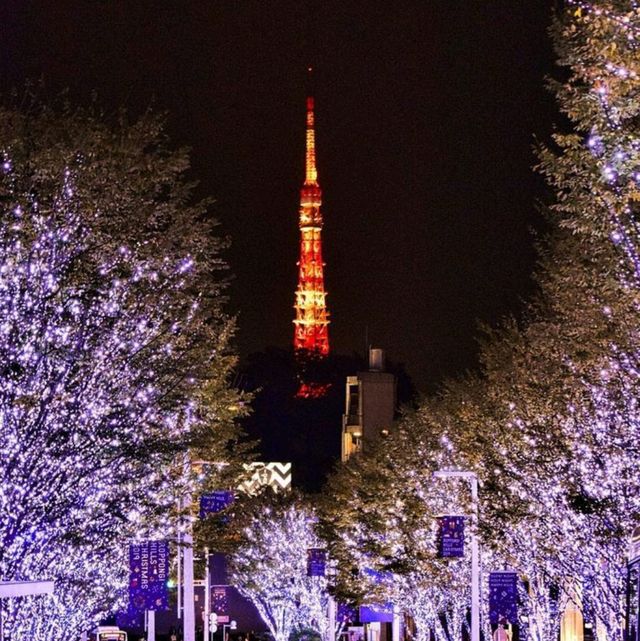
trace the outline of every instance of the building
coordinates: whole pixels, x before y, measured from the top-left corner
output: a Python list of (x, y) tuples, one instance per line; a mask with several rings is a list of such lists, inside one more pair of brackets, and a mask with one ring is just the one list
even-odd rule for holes
[[(396, 380), (394, 375), (385, 371), (384, 352), (380, 349), (369, 349), (369, 369), (347, 377), (346, 384), (345, 407), (342, 424), (342, 460), (345, 464), (353, 454), (361, 452), (366, 454), (367, 446), (380, 438), (384, 438), (391, 430), (396, 408)], [(401, 638), (401, 616), (398, 608), (389, 609), (382, 606), (359, 607), (359, 625), (348, 628), (355, 638), (359, 636), (365, 641), (395, 641)]]
[(396, 404), (396, 381), (394, 375), (384, 371), (384, 352), (380, 349), (369, 349), (369, 371), (359, 372), (354, 376), (347, 376), (346, 385), (345, 412), (343, 416), (342, 443), (342, 461), (345, 462), (355, 453), (366, 449), (366, 444), (388, 434), (394, 419)]

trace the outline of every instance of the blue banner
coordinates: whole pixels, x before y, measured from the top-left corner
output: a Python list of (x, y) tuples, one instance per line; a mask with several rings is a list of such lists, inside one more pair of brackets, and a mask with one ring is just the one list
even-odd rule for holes
[(348, 604), (338, 603), (337, 609), (336, 620), (341, 623), (345, 624), (354, 623), (357, 621), (358, 613), (357, 609), (353, 606)]
[(359, 619), (360, 623), (385, 622), (389, 623), (393, 622), (393, 614), (391, 605), (387, 604), (388, 609), (382, 609), (381, 606), (360, 606), (359, 611)]
[(221, 490), (206, 494), (205, 494), (200, 497), (200, 507), (199, 514), (201, 519), (204, 519), (208, 514), (221, 512), (229, 506), (233, 502), (235, 497), (234, 492), (230, 491)]
[(442, 558), (458, 558), (464, 556), (464, 517), (460, 516), (443, 516), (438, 518), (439, 523), (438, 546), (438, 556)]
[(138, 544), (131, 545), (129, 549), (130, 575), (129, 588), (130, 610), (136, 612), (147, 610), (165, 610), (169, 609), (168, 599), (169, 549), (167, 541), (146, 541)]
[[(392, 608), (392, 604), (388, 602), (383, 604), (371, 604), (367, 606), (361, 606), (359, 609), (359, 619), (360, 623), (382, 622), (392, 622), (393, 618)], [(385, 571), (380, 571), (370, 568), (364, 567), (362, 573), (376, 584), (389, 583), (393, 577), (392, 573)]]
[(212, 586), (211, 599), (211, 611), (216, 613), (218, 615), (217, 619), (218, 623), (222, 624), (229, 623), (230, 616), (229, 613), (229, 601), (228, 586), (224, 585), (218, 585), (216, 586)]
[(490, 623), (494, 625), (501, 623), (506, 623), (517, 624), (517, 602), (518, 598), (517, 591), (518, 580), (517, 573), (510, 571), (499, 571), (497, 572), (491, 572), (489, 576), (489, 609)]
[(325, 577), (326, 561), (326, 549), (311, 548), (307, 550), (307, 576), (312, 577)]

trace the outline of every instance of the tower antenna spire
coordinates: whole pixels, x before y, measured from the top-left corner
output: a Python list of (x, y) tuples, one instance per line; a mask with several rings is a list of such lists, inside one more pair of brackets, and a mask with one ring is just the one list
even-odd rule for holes
[(313, 185), (317, 186), (317, 173), (315, 147), (315, 125), (314, 100), (314, 96), (307, 96), (307, 103), (306, 128), (306, 160), (305, 185)]
[[(329, 354), (328, 326), (329, 322), (326, 306), (326, 293), (324, 287), (321, 232), (323, 225), (321, 210), (321, 198), (322, 194), (318, 181), (316, 162), (315, 131), (315, 104), (313, 95), (309, 90), (306, 101), (306, 136), (305, 179), (301, 191), (299, 218), (300, 238), (300, 258), (298, 264), (298, 284), (295, 295), (294, 348), (297, 353), (306, 352), (322, 357)], [(308, 70), (309, 77), (313, 71), (309, 65)]]

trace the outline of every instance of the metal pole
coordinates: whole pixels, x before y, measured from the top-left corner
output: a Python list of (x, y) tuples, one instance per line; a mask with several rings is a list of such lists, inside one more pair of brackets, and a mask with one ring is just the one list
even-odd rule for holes
[(192, 526), (189, 521), (184, 537), (184, 542), (183, 559), (184, 565), (183, 580), (184, 588), (183, 621), (184, 641), (195, 641), (195, 607), (194, 584), (194, 570), (193, 547)]
[(179, 621), (182, 617), (182, 536), (179, 528), (177, 538), (177, 618)]
[(476, 474), (471, 471), (455, 470), (439, 470), (433, 473), (436, 478), (461, 478), (470, 480), (472, 504), (472, 520), (473, 528), (471, 540), (471, 641), (480, 641), (480, 556), (479, 543), (477, 534), (478, 520), (478, 479)]
[(478, 483), (477, 476), (474, 475), (470, 477), (473, 508), (473, 529), (471, 541), (472, 553), (472, 559), (471, 609), (471, 641), (480, 641), (480, 620), (479, 616), (480, 604), (480, 572), (479, 545), (477, 533), (478, 521)]
[(400, 641), (400, 624), (401, 620), (399, 607), (395, 603), (393, 606), (392, 635), (392, 641)]
[(156, 641), (155, 626), (155, 611), (152, 610), (148, 611), (147, 630), (147, 641)]
[(336, 635), (336, 604), (333, 596), (329, 595), (328, 600), (328, 641), (335, 641)]
[(209, 548), (205, 547), (205, 583), (204, 608), (203, 641), (209, 641), (209, 616), (211, 611), (210, 594), (210, 582), (209, 559)]

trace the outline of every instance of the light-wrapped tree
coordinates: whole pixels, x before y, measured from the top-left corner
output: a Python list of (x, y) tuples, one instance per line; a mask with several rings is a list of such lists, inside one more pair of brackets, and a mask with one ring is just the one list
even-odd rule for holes
[(338, 562), (338, 592), (344, 599), (365, 605), (395, 607), (400, 614), (411, 616), (413, 636), (420, 641), (430, 638), (433, 633), (440, 640), (462, 634), (470, 601), (470, 562), (468, 545), (465, 559), (444, 559), (438, 557), (438, 516), (467, 514), (466, 533), (472, 529), (469, 488), (458, 481), (445, 482), (433, 475), (448, 459), (447, 450), (431, 439), (428, 432), (416, 428), (417, 417), (411, 416), (396, 426), (391, 435), (373, 447), (370, 443), (365, 454), (354, 457), (330, 479), (327, 497), (321, 512), (320, 531)]
[(309, 549), (323, 549), (324, 545), (315, 532), (316, 518), (313, 508), (295, 496), (277, 494), (267, 491), (255, 498), (239, 502), (233, 517), (235, 539), (229, 558), (230, 577), (232, 582), (255, 606), (276, 641), (287, 641), (293, 632), (304, 629), (314, 630), (326, 641), (328, 637), (328, 576), (307, 576), (307, 555)]
[(17, 639), (52, 641), (74, 638), (121, 602), (126, 582), (128, 544), (136, 537), (170, 531), (169, 512), (192, 479), (182, 473), (183, 454), (189, 446), (221, 451), (235, 435), (231, 420), (237, 395), (227, 388), (226, 380), (233, 361), (226, 348), (231, 329), (221, 310), (219, 242), (211, 235), (204, 204), (189, 205), (191, 188), (182, 177), (188, 163), (185, 153), (168, 151), (160, 119), (148, 115), (129, 125), (123, 115), (112, 125), (83, 110), (53, 109), (35, 104), (25, 111), (0, 109), (0, 500), (0, 580), (54, 579), (54, 597), (3, 601), (4, 627)]
[[(384, 540), (375, 521), (387, 514), (394, 518), (395, 476), (417, 482), (426, 463), (406, 456), (403, 451), (427, 451), (426, 459), (476, 471), (481, 482), (481, 532), (497, 563), (515, 568), (528, 587), (525, 606), (530, 636), (539, 641), (556, 639), (563, 607), (572, 598), (595, 625), (598, 638), (619, 638), (623, 621), (626, 542), (640, 520), (640, 477), (637, 472), (640, 419), (638, 412), (640, 342), (638, 337), (640, 268), (640, 240), (637, 216), (640, 199), (640, 7), (635, 0), (568, 1), (556, 25), (555, 36), (561, 64), (569, 68), (566, 81), (554, 84), (562, 109), (574, 123), (574, 133), (554, 136), (555, 148), (541, 148), (541, 169), (558, 195), (550, 213), (553, 231), (539, 275), (541, 294), (528, 308), (522, 323), (510, 322), (490, 336), (482, 351), (482, 373), (450, 385), (438, 399), (430, 399), (385, 446), (392, 452), (396, 439), (405, 446), (393, 454), (397, 461), (384, 458), (372, 462), (393, 489), (378, 497), (374, 491), (387, 486), (382, 482), (368, 486), (369, 477), (351, 468), (353, 486), (374, 487), (371, 497), (364, 488), (349, 512), (348, 504), (359, 492), (346, 501), (346, 545), (372, 545)], [(348, 486), (337, 491), (349, 497)]]

